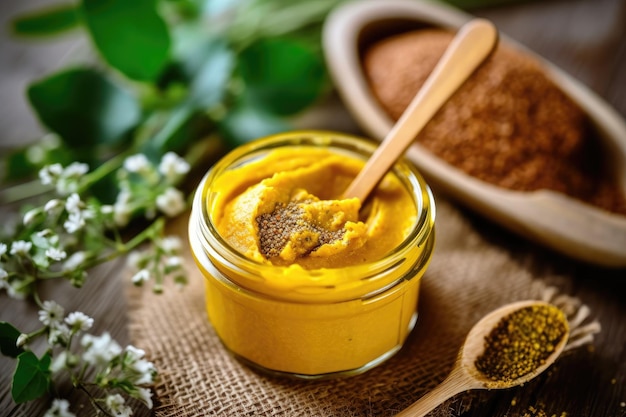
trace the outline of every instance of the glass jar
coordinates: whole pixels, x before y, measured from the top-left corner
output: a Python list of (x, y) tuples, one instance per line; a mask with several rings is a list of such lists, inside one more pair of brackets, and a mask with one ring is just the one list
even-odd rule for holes
[(406, 161), (397, 162), (392, 171), (412, 197), (417, 211), (416, 221), (404, 241), (381, 259), (348, 267), (309, 270), (301, 268), (292, 286), (272, 285), (290, 271), (289, 267), (281, 267), (248, 259), (229, 245), (219, 234), (212, 218), (212, 208), (216, 198), (211, 186), (225, 173), (261, 158), (276, 148), (289, 147), (305, 152), (312, 147), (323, 148), (354, 158), (368, 159), (376, 147), (375, 143), (344, 134), (315, 131), (297, 131), (272, 136), (243, 145), (225, 156), (210, 169), (199, 185), (194, 198), (189, 225), (189, 239), (195, 260), (205, 279), (206, 305), (209, 319), (223, 344), (243, 362), (265, 371), (310, 379), (358, 374), (378, 365), (399, 350), (416, 322), (420, 281), (431, 258), (434, 244), (435, 205), (431, 191), (413, 165)]

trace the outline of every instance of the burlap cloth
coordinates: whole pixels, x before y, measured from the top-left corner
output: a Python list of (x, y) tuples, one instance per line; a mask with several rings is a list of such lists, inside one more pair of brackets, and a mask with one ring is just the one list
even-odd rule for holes
[[(156, 295), (146, 289), (129, 288), (131, 342), (145, 350), (159, 369), (159, 380), (155, 388), (155, 416), (245, 415), (253, 416), (391, 416), (402, 410), (443, 380), (450, 370), (467, 332), (483, 315), (505, 303), (530, 298), (545, 298), (549, 283), (558, 287), (559, 279), (538, 268), (533, 254), (524, 250), (526, 243), (509, 234), (490, 225), (439, 197), (437, 201), (436, 247), (432, 263), (423, 279), (418, 322), (402, 350), (385, 363), (361, 375), (348, 378), (313, 382), (278, 378), (259, 374), (234, 359), (219, 341), (205, 313), (203, 280), (187, 251), (186, 258), (190, 283), (183, 290), (168, 287), (163, 295)], [(457, 415), (483, 397), (487, 391), (476, 391), (459, 395), (435, 411), (433, 415)], [(187, 219), (183, 217), (170, 226), (186, 240)]]

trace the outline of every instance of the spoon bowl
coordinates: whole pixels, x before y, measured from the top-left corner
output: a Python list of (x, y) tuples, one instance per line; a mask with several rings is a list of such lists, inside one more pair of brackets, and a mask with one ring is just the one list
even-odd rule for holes
[(508, 304), (493, 311), (476, 323), (467, 336), (458, 356), (455, 364), (449, 376), (440, 384), (406, 409), (396, 416), (401, 417), (414, 417), (423, 416), (451, 397), (462, 392), (475, 389), (506, 389), (526, 383), (545, 371), (559, 356), (567, 343), (569, 336), (569, 329), (567, 321), (564, 317), (565, 332), (550, 354), (541, 365), (529, 372), (517, 378), (505, 381), (494, 381), (477, 369), (476, 364), (477, 359), (485, 352), (485, 339), (503, 318), (521, 309), (534, 306), (549, 306), (548, 303), (532, 300), (528, 300)]

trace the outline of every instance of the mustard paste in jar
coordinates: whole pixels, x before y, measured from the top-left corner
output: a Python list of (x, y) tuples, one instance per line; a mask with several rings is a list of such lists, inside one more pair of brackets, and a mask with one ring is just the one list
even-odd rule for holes
[(430, 261), (434, 245), (435, 206), (430, 190), (412, 165), (400, 162), (381, 182), (363, 207), (357, 199), (342, 199), (341, 195), (375, 149), (375, 145), (355, 137), (329, 132), (285, 132), (237, 148), (211, 168), (200, 184), (194, 200), (189, 226), (190, 245), (197, 264), (205, 278), (207, 315), (224, 345), (240, 359), (260, 369), (309, 379), (361, 373), (382, 362), (398, 351), (416, 322), (420, 281)]
[[(282, 148), (273, 151), (262, 159), (229, 172), (217, 181), (212, 190), (221, 196), (211, 213), (220, 234), (234, 248), (252, 260), (277, 265), (297, 264), (306, 269), (337, 268), (374, 261), (381, 258), (404, 240), (416, 222), (416, 207), (408, 191), (394, 176), (388, 175), (378, 186), (364, 209), (365, 215), (360, 214), (361, 203), (357, 198), (341, 199), (342, 193), (364, 165), (362, 160), (352, 159), (325, 149), (308, 149), (304, 152), (296, 148)], [(272, 245), (271, 237), (287, 231), (278, 248), (263, 248)], [(270, 236), (262, 241), (259, 236), (264, 233)]]

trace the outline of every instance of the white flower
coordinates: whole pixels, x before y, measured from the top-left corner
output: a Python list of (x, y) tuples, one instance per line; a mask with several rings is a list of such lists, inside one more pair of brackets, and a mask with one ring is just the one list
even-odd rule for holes
[(130, 217), (132, 213), (132, 208), (131, 203), (132, 195), (129, 190), (123, 189), (119, 193), (113, 206), (113, 219), (115, 223), (119, 226), (123, 226), (127, 225), (130, 220)]
[(66, 350), (64, 350), (58, 354), (51, 363), (49, 368), (52, 373), (55, 374), (62, 370), (66, 367), (68, 355)]
[(24, 300), (29, 293), (28, 286), (23, 284), (21, 281), (15, 281), (9, 285), (7, 289), (7, 293), (9, 297), (17, 300)]
[(30, 225), (33, 221), (41, 212), (42, 211), (38, 208), (34, 208), (36, 209), (32, 209), (25, 213), (25, 214), (23, 218), (23, 224), (26, 226)]
[(28, 341), (29, 337), (28, 334), (21, 333), (18, 337), (16, 341), (16, 347), (21, 347), (25, 345)]
[(150, 272), (146, 269), (142, 269), (136, 273), (132, 278), (132, 280), (133, 284), (137, 285), (141, 285), (148, 280), (149, 280), (150, 276)]
[(116, 199), (116, 203), (122, 203), (127, 204), (131, 202), (133, 196), (131, 191), (127, 188), (122, 188), (118, 194)]
[(178, 256), (172, 256), (168, 258), (166, 262), (166, 266), (171, 268), (175, 269), (181, 266), (182, 265), (182, 261), (180, 257)]
[(115, 224), (122, 227), (127, 225), (130, 221), (131, 211), (129, 207), (125, 205), (121, 205), (115, 204), (114, 219)]
[(41, 163), (44, 159), (46, 155), (46, 151), (43, 146), (34, 145), (27, 148), (26, 153), (26, 157), (28, 161), (35, 165)]
[(4, 243), (0, 243), (0, 257), (6, 254), (7, 252), (7, 245)]
[(161, 240), (159, 246), (165, 253), (170, 255), (178, 253), (182, 247), (182, 242), (178, 237), (174, 236), (167, 236)]
[(39, 177), (41, 181), (44, 185), (54, 184), (63, 173), (63, 168), (61, 164), (57, 163), (51, 165), (43, 167), (39, 172)]
[(65, 322), (70, 326), (71, 326), (73, 330), (78, 331), (78, 330), (82, 331), (86, 331), (90, 329), (93, 325), (94, 320), (90, 317), (83, 313), (78, 311), (70, 313), (65, 319)]
[(123, 397), (119, 394), (115, 394), (113, 395), (108, 395), (105, 400), (105, 403), (110, 412), (116, 417), (129, 417), (132, 413), (132, 409), (125, 405), (125, 401)]
[(87, 253), (83, 251), (79, 251), (72, 254), (64, 263), (62, 267), (64, 271), (72, 271), (78, 268), (87, 258)]
[(156, 374), (156, 368), (153, 363), (143, 359), (142, 359), (133, 364), (133, 370), (138, 374), (131, 378), (131, 379), (135, 385), (149, 385), (154, 383), (154, 378)]
[(95, 218), (96, 213), (94, 208), (92, 207), (87, 207), (87, 208), (81, 211), (80, 213), (84, 220), (85, 219), (91, 219)]
[(48, 326), (52, 326), (60, 323), (63, 318), (64, 314), (64, 308), (54, 301), (50, 300), (43, 302), (42, 310), (39, 311), (39, 319), (44, 325)]
[(44, 149), (51, 150), (58, 148), (61, 144), (61, 140), (60, 140), (59, 136), (53, 133), (48, 133), (41, 139), (39, 143)]
[(48, 344), (52, 346), (56, 344), (65, 344), (69, 341), (71, 334), (69, 327), (63, 323), (56, 323), (51, 326), (50, 331), (48, 337)]
[(148, 385), (154, 383), (154, 377), (156, 374), (156, 368), (153, 363), (143, 359), (138, 360), (132, 364), (131, 368), (136, 374), (130, 378), (134, 384), (139, 385)]
[(148, 409), (152, 409), (153, 405), (153, 402), (151, 396), (151, 390), (147, 388), (143, 388), (139, 388), (138, 387), (134, 396), (139, 399), (145, 404)]
[(56, 261), (60, 261), (66, 258), (67, 256), (66, 252), (57, 248), (52, 247), (54, 248), (49, 248), (45, 251), (45, 255), (49, 258)]
[(8, 284), (8, 274), (6, 270), (0, 266), (0, 288), (6, 287)]
[(77, 417), (73, 413), (69, 411), (69, 402), (64, 399), (54, 399), (51, 406), (44, 415), (44, 417)]
[(154, 377), (156, 374), (156, 368), (153, 363), (143, 359), (146, 352), (131, 345), (126, 347), (125, 365), (132, 371), (132, 375), (128, 376), (133, 383), (137, 385), (152, 384), (154, 381)]
[(139, 269), (141, 264), (142, 264), (144, 259), (144, 255), (142, 252), (138, 251), (132, 251), (127, 257), (127, 258), (126, 262), (128, 266), (135, 269)]
[(179, 157), (176, 153), (172, 152), (167, 152), (162, 158), (158, 168), (159, 172), (168, 180), (173, 182), (180, 176), (185, 174), (189, 172), (190, 166), (183, 158)]
[(33, 240), (33, 243), (37, 246), (41, 248), (47, 248), (56, 246), (59, 242), (59, 236), (50, 229), (45, 229), (35, 233), (36, 239)]
[(80, 213), (81, 209), (83, 206), (82, 202), (78, 194), (76, 193), (72, 193), (67, 199), (65, 203), (65, 206), (66, 210), (70, 213)]
[(101, 336), (97, 337), (86, 333), (81, 340), (81, 345), (85, 348), (85, 352), (83, 354), (83, 360), (93, 365), (106, 364), (121, 353), (122, 349), (116, 341), (112, 339), (109, 333), (105, 332)]
[(164, 213), (169, 217), (173, 217), (179, 214), (185, 210), (185, 205), (184, 196), (182, 192), (177, 189), (172, 187), (168, 187), (163, 194), (157, 196), (156, 201), (156, 206)]
[(64, 196), (76, 192), (78, 189), (78, 180), (75, 178), (70, 178), (62, 177), (57, 180), (56, 186), (56, 190), (59, 194)]
[(107, 205), (102, 205), (100, 208), (100, 213), (106, 216), (109, 216), (113, 214), (114, 213), (114, 209), (113, 205), (109, 205), (109, 204)]
[(11, 252), (10, 250), (11, 255), (19, 255), (24, 256), (28, 254), (32, 247), (32, 243), (26, 241), (20, 240), (12, 243), (11, 248)]
[(126, 348), (127, 359), (131, 362), (141, 359), (145, 356), (145, 351), (132, 345), (128, 345)]
[(166, 274), (169, 274), (182, 268), (182, 259), (178, 256), (170, 256), (166, 261), (164, 270)]
[(52, 199), (46, 203), (44, 207), (44, 211), (47, 213), (51, 213), (54, 211), (63, 204), (61, 200), (57, 199)]
[(89, 171), (89, 166), (84, 163), (74, 162), (66, 167), (63, 172), (63, 177), (70, 178), (72, 177), (77, 178), (81, 177)]
[(85, 221), (83, 216), (81, 212), (73, 212), (69, 214), (68, 219), (64, 223), (64, 227), (68, 233), (72, 234), (81, 229), (85, 226)]
[(150, 170), (151, 164), (147, 158), (144, 154), (136, 154), (125, 159), (123, 166), (129, 172), (141, 173)]

